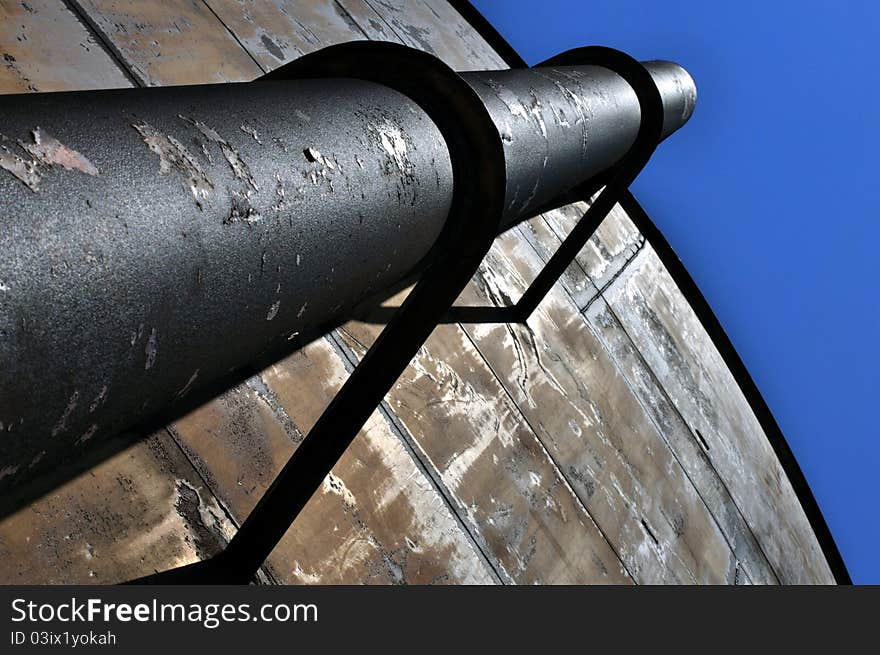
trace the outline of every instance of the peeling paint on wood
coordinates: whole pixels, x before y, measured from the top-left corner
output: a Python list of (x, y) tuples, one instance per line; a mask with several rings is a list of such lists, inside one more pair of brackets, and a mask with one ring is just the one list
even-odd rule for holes
[(243, 383), (174, 422), (171, 427), (176, 440), (221, 502), (239, 524), (244, 519), (292, 452), (295, 439), (300, 437), (296, 427), (282, 422), (267, 403), (262, 401), (253, 389)]
[[(274, 579), (283, 583), (359, 584), (364, 583), (491, 583), (493, 579), (447, 508), (381, 417), (373, 418), (270, 556), (266, 567)], [(295, 449), (298, 442), (347, 375), (342, 362), (326, 341), (320, 340), (174, 423), (173, 430), (177, 440), (233, 517), (242, 522)]]
[(725, 363), (652, 248), (645, 246), (636, 258), (611, 285), (605, 294), (608, 303), (657, 378), (662, 380), (667, 393), (681, 415), (694, 432), (698, 431), (712, 452), (712, 461), (783, 583), (833, 583), (833, 577), (816, 538), (792, 488), (762, 429)]
[[(424, 495), (427, 485), (400, 460), (393, 475), (379, 462), (364, 463), (375, 458), (358, 442), (340, 462), (268, 559), (267, 568), (274, 580), (284, 583), (372, 583), (492, 582), (474, 554), (464, 542), (448, 514), (436, 514), (437, 500)], [(296, 404), (308, 409), (288, 415), (279, 402), (288, 402), (257, 377), (247, 385), (241, 385), (175, 423), (173, 430), (179, 442), (233, 516), (242, 522), (295, 449), (302, 432), (292, 422), (310, 419), (309, 403), (321, 404), (328, 391), (319, 387), (297, 387)], [(309, 376), (299, 375), (300, 365), (308, 367), (321, 378), (327, 370), (321, 356), (333, 357), (333, 353), (323, 353), (327, 344), (316, 343), (273, 368), (281, 380), (294, 379), (304, 384)], [(395, 489), (398, 497), (389, 501), (395, 512), (378, 502), (370, 484)], [(432, 535), (418, 521), (443, 524), (448, 528), (446, 543), (437, 545), (436, 532)], [(381, 427), (373, 422), (357, 442), (374, 440)], [(407, 550), (406, 539), (422, 545), (417, 554)], [(404, 502), (408, 493), (416, 498), (417, 510)], [(384, 444), (391, 458), (400, 453)], [(401, 506), (409, 510), (405, 516), (399, 512)], [(271, 369), (263, 374), (272, 381)], [(345, 374), (340, 362), (337, 368)]]

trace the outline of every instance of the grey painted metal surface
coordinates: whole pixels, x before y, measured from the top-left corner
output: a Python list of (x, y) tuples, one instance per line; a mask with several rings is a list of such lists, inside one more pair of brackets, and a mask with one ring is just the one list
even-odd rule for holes
[[(268, 348), (321, 333), (366, 297), (386, 289), (412, 271), (429, 250), (446, 219), (453, 185), (449, 156), (439, 131), (417, 105), (385, 87), (354, 81), (297, 81), (35, 96), (8, 96), (2, 100), (0, 279), (0, 420), (8, 434), (3, 446), (6, 474), (0, 484), (11, 485), (41, 451), (44, 466), (94, 443), (249, 361)], [(631, 145), (640, 119), (634, 94), (617, 75), (594, 67), (468, 74), (465, 78), (478, 90), (507, 141), (508, 225), (565, 189), (607, 168)], [(693, 86), (667, 86), (668, 132), (687, 120), (693, 105)], [(661, 81), (674, 69), (687, 82), (687, 73), (672, 64), (653, 64)], [(46, 385), (46, 371), (54, 371), (54, 384)]]

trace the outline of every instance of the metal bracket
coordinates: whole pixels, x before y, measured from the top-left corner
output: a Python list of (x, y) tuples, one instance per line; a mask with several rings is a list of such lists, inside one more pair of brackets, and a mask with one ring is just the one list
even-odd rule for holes
[(261, 78), (276, 79), (349, 77), (384, 84), (408, 96), (430, 116), (445, 137), (452, 161), (454, 186), (452, 206), (446, 224), (428, 256), (418, 282), (223, 551), (206, 560), (138, 579), (134, 583), (165, 584), (248, 583), (254, 579), (260, 567), (438, 324), (452, 320), (467, 322), (469, 315), (492, 310), (495, 322), (525, 322), (647, 162), (661, 138), (663, 115), (662, 98), (649, 73), (638, 61), (615, 49), (595, 46), (572, 50), (546, 61), (540, 66), (593, 65), (605, 67), (620, 75), (635, 90), (642, 114), (638, 135), (626, 155), (613, 168), (604, 189), (515, 305), (507, 307), (452, 307), (455, 300), (470, 281), (492, 245), (502, 218), (506, 181), (503, 147), (498, 131), (479, 97), (458, 74), (433, 55), (391, 43), (355, 42), (330, 47), (301, 58)]

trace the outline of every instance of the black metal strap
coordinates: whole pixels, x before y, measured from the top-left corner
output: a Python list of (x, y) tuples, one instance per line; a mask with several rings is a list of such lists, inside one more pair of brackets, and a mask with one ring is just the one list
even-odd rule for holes
[(492, 243), (501, 221), (506, 181), (504, 155), (500, 136), (481, 99), (461, 77), (433, 55), (395, 44), (372, 42), (355, 42), (330, 47), (304, 57), (266, 76), (271, 79), (347, 77), (377, 82), (404, 93), (424, 109), (446, 140), (452, 162), (454, 187), (451, 209), (444, 228), (426, 259), (426, 267), (412, 291), (223, 551), (207, 560), (140, 579), (136, 583), (169, 584), (246, 583), (252, 580), (261, 566), (376, 408), (476, 271)]

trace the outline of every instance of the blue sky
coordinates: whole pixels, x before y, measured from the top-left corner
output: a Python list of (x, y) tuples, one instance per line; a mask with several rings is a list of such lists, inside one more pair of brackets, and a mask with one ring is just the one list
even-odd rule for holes
[(880, 584), (880, 490), (880, 432), (876, 418), (880, 408), (880, 327), (878, 181), (880, 75), (876, 55), (880, 38), (880, 1), (739, 0), (735, 3), (675, 0), (640, 2), (629, 0), (477, 0), (473, 2), (530, 64), (577, 45), (600, 44), (623, 49), (639, 59), (670, 59), (683, 65), (695, 77), (699, 95), (696, 113), (686, 127), (661, 146), (632, 189), (668, 239), (704, 293), (764, 395), (804, 471), (855, 582)]

